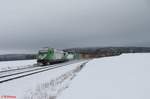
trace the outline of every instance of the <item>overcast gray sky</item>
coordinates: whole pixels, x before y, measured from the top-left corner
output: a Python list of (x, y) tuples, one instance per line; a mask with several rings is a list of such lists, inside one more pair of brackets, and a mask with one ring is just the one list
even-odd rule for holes
[(58, 48), (83, 47), (90, 46), (150, 46), (150, 0), (0, 0), (0, 45), (2, 49), (20, 49), (24, 48), (30, 49), (34, 49), (46, 46)]

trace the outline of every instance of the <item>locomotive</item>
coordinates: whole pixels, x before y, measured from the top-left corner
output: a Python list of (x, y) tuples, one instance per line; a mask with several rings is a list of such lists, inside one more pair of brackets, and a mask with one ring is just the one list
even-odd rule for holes
[(41, 48), (43, 49), (39, 50), (37, 57), (37, 64), (42, 65), (40, 64), (45, 65), (47, 65), (57, 63), (64, 62), (69, 60), (73, 60), (75, 57), (76, 56), (72, 53), (65, 52), (61, 50), (59, 50), (52, 48)]

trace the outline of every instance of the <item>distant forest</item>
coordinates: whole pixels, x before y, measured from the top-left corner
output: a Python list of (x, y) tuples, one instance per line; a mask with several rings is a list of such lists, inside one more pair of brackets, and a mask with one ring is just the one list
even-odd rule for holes
[(0, 61), (8, 61), (21, 60), (25, 60), (36, 59), (36, 55), (34, 54), (6, 54), (4, 55), (0, 55)]
[(81, 57), (86, 58), (93, 58), (97, 57), (95, 58), (99, 57), (114, 56), (119, 55), (125, 53), (150, 53), (150, 47), (91, 47), (87, 48), (75, 48), (65, 49), (64, 51), (68, 52), (79, 53), (81, 54)]
[[(64, 51), (74, 53), (79, 53), (81, 58), (94, 58), (103, 57), (112, 56), (121, 55), (123, 53), (150, 53), (150, 47), (90, 47), (86, 48), (76, 48), (64, 49)], [(25, 60), (36, 59), (37, 54), (7, 54), (3, 55), (0, 55), (0, 61), (8, 61), (21, 60)]]

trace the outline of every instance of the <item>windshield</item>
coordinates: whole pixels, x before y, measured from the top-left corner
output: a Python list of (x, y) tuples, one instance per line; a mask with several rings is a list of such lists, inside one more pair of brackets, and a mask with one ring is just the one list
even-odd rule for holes
[(44, 54), (48, 52), (47, 50), (41, 50), (40, 49), (39, 54)]

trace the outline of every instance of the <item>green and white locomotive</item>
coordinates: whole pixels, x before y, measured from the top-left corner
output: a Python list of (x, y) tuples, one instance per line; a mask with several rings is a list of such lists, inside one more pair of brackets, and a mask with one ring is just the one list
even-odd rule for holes
[(37, 63), (40, 64), (45, 65), (57, 63), (66, 61), (67, 59), (67, 54), (68, 56), (67, 52), (66, 52), (52, 48), (41, 48), (43, 49), (39, 50), (37, 57)]

